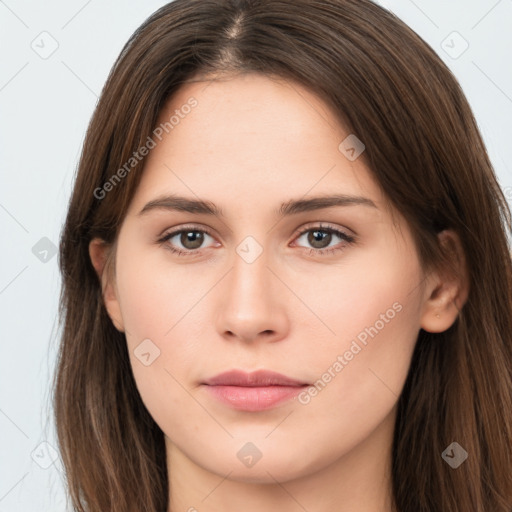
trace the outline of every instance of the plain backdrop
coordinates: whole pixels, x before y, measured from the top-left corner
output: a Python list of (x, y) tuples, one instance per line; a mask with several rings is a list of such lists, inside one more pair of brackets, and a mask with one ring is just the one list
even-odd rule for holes
[[(105, 0), (56, 0), (44, 2), (17, 0), (0, 0), (0, 113), (0, 224), (2, 234), (0, 276), (1, 347), (0, 360), (0, 512), (66, 511), (66, 501), (62, 479), (62, 465), (57, 452), (50, 398), (50, 388), (58, 342), (57, 313), (60, 284), (56, 251), (77, 164), (87, 125), (111, 66), (130, 35), (149, 15), (167, 2), (156, 0), (137, 1)], [(393, 11), (429, 43), (453, 71), (460, 82), (473, 109), (501, 184), (512, 204), (512, 122), (512, 0), (388, 0), (381, 3)]]

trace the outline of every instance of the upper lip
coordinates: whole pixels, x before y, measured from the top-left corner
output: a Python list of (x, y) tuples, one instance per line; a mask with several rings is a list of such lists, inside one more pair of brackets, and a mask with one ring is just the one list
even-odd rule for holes
[(307, 384), (306, 382), (297, 380), (286, 376), (279, 373), (267, 370), (258, 370), (250, 373), (240, 370), (233, 370), (221, 373), (203, 382), (203, 384), (214, 386), (229, 386), (252, 387), (277, 386), (303, 386)]

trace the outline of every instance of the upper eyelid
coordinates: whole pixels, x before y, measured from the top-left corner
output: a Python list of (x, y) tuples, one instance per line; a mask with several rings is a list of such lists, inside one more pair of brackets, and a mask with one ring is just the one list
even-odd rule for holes
[[(313, 221), (310, 223), (308, 223), (300, 228), (297, 228), (294, 233), (296, 235), (300, 234), (306, 231), (313, 229), (338, 230), (343, 232), (345, 231), (349, 231), (351, 232), (346, 234), (354, 233), (346, 227), (339, 227), (320, 221)], [(160, 236), (166, 236), (170, 234), (176, 234), (186, 230), (204, 232), (212, 236), (210, 229), (197, 225), (191, 224), (168, 229), (164, 230)]]
[(311, 225), (307, 224), (299, 229), (296, 233), (296, 235), (300, 235), (308, 231), (316, 229), (319, 230), (334, 231), (338, 231), (347, 235), (348, 236), (355, 236), (352, 231), (347, 228), (327, 224), (324, 222), (318, 222)]

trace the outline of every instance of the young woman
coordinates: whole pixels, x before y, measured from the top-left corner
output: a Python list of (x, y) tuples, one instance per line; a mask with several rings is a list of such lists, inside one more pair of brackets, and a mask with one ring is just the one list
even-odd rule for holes
[(262, 0), (244, 1), (176, 0), (157, 11), (132, 35), (112, 69), (88, 129), (61, 242), (63, 336), (54, 392), (56, 424), (74, 510), (99, 512), (160, 511), (458, 512), (511, 512), (512, 503), (512, 268), (507, 236), (511, 229), (510, 211), (500, 189), (469, 106), (454, 76), (429, 46), (395, 16), (367, 0)]

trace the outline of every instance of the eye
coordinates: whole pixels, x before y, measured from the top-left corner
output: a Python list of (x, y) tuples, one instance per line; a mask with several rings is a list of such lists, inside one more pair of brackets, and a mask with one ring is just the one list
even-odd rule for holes
[[(196, 254), (199, 250), (207, 237), (214, 239), (207, 231), (193, 227), (180, 228), (180, 229), (164, 235), (164, 236), (157, 241), (163, 244), (172, 252), (180, 256), (191, 255)], [(170, 242), (175, 238), (175, 242)], [(181, 243), (181, 247), (177, 245)]]
[[(309, 255), (323, 255), (332, 254), (345, 249), (347, 245), (355, 242), (355, 237), (344, 232), (336, 228), (320, 224), (320, 225), (304, 229), (296, 236), (295, 240), (299, 240), (305, 238), (306, 243), (310, 244)], [(206, 230), (198, 228), (194, 226), (186, 227), (186, 226), (164, 235), (158, 242), (164, 245), (169, 250), (179, 256), (193, 256), (199, 252), (207, 238), (214, 239)], [(336, 243), (336, 237), (342, 241), (340, 247), (340, 242)]]
[[(347, 245), (355, 242), (355, 237), (344, 232), (336, 228), (327, 226), (321, 224), (318, 226), (310, 227), (301, 231), (296, 239), (299, 240), (305, 237), (305, 243), (312, 245), (309, 249), (309, 254), (314, 255), (321, 255), (332, 254), (345, 249)], [(336, 245), (336, 238), (341, 239), (342, 241), (342, 245), (338, 242)], [(330, 245), (334, 241), (334, 246)]]

